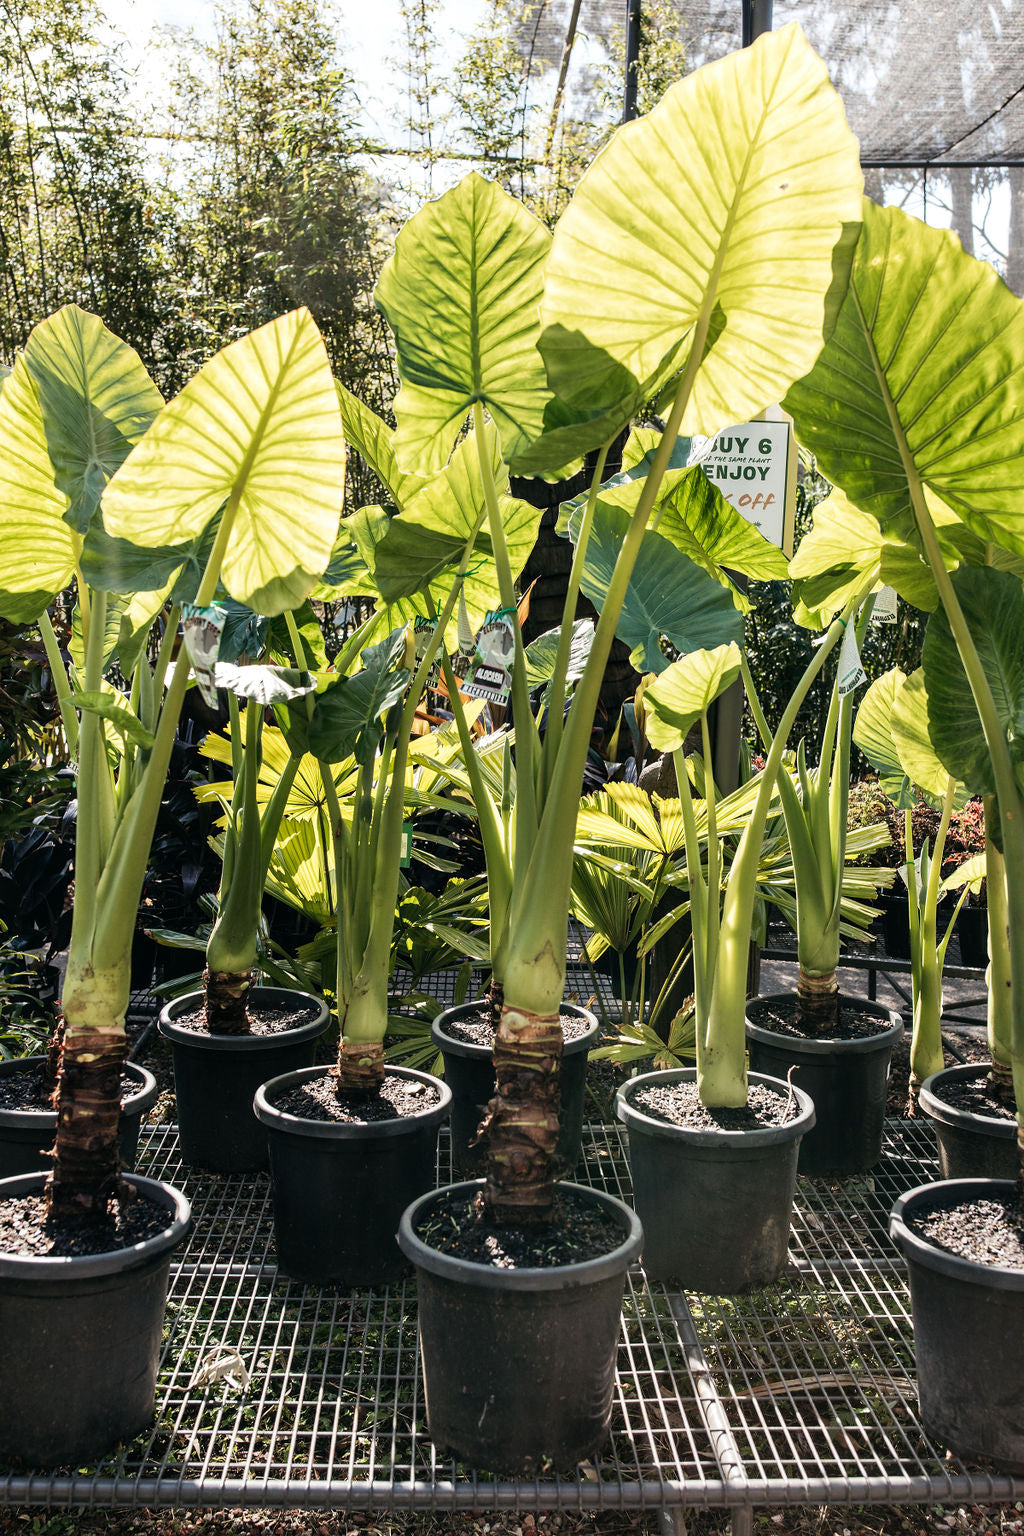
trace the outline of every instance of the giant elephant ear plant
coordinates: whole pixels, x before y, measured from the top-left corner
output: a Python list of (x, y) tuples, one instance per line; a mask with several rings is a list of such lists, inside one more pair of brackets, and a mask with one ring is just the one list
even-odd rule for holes
[[(575, 531), (575, 550), (543, 741), (531, 710), (522, 638), (516, 633), (511, 699), (516, 733), (515, 853), (508, 902), (503, 1008), (495, 1046), (497, 1089), (489, 1115), (486, 1201), (497, 1219), (535, 1219), (549, 1214), (554, 1195), (562, 1000), (575, 816), (596, 701), (612, 640), (624, 618), (638, 659), (659, 650), (666, 582), (653, 580), (665, 551), (678, 558), (705, 633), (718, 644), (734, 638), (736, 611), (726, 590), (681, 553), (683, 534), (661, 491), (680, 433), (714, 432), (777, 401), (818, 355), (845, 281), (843, 228), (858, 219), (861, 179), (856, 145), (823, 65), (793, 25), (679, 82), (649, 117), (622, 127), (584, 176), (552, 239), (520, 205), (474, 175), (409, 221), (380, 280), (376, 296), (395, 333), (401, 379), (394, 450), (399, 470), (442, 463), (468, 415), (481, 443), (486, 412), (496, 427), (504, 461), (514, 472), (557, 474), (589, 450), (598, 451), (593, 481)], [(656, 394), (666, 426), (647, 473), (626, 506), (601, 507), (599, 493), (608, 448), (635, 412)], [(573, 612), (588, 560), (600, 608), (594, 643), (563, 720)], [(503, 542), (492, 462), (481, 453), (480, 469), (503, 606), (515, 612), (515, 593)], [(701, 497), (699, 469), (683, 470), (680, 497)], [(713, 587), (733, 618), (708, 593)]]
[[(135, 353), (91, 316), (71, 306), (35, 328), (0, 396), (0, 492), (7, 510), (0, 562), (0, 613), (38, 619), (51, 660), (69, 742), (77, 757), (78, 804), (73, 925), (63, 999), (65, 1030), (58, 1096), (58, 1130), (49, 1200), (55, 1213), (102, 1215), (121, 1188), (117, 1134), (133, 924), (189, 669), (182, 659), (173, 665), (181, 600), (209, 605), (221, 582), (233, 598), (269, 615), (301, 601), (330, 556), (341, 508), (344, 445), (337, 400), (323, 343), (307, 311), (286, 315), (222, 351), (165, 407)], [(45, 610), (58, 591), (75, 582), (82, 644), (68, 678)], [(132, 684), (127, 699), (104, 680), (113, 659)], [(163, 628), (154, 663), (148, 658), (145, 639), (157, 615)]]
[[(924, 557), (939, 603), (928, 624), (923, 651), (929, 735), (944, 767), (973, 793), (991, 797), (988, 822), (1005, 860), (1011, 971), (1011, 1025), (1006, 1057), (1017, 1107), (1019, 1146), (1024, 1160), (1024, 792), (1020, 748), (1024, 691), (1024, 600), (1021, 589), (1024, 525), (1017, 472), (1024, 449), (1024, 307), (990, 267), (966, 255), (954, 235), (924, 225), (899, 211), (866, 204), (849, 287), (831, 338), (812, 371), (790, 391), (786, 401), (802, 439), (816, 454), (823, 472), (878, 523), (884, 539)], [(833, 579), (840, 585), (847, 573), (837, 561)]]

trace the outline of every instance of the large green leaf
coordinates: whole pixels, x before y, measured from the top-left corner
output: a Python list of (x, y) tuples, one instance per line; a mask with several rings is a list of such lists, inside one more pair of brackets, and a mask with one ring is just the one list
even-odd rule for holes
[[(953, 578), (954, 589), (993, 695), (998, 719), (1005, 733), (1019, 784), (1024, 782), (1024, 592), (1017, 577), (991, 568), (963, 568)], [(972, 796), (995, 792), (990, 755), (964, 667), (944, 610), (938, 609), (929, 619), (921, 657), (928, 700), (928, 732), (937, 753), (948, 772), (964, 782)]]
[[(923, 669), (919, 668), (909, 676), (896, 692), (893, 703), (891, 722), (893, 740), (901, 762), (910, 780), (934, 806), (940, 805), (948, 789), (949, 773), (937, 754), (929, 733), (929, 702)], [(961, 803), (966, 801), (966, 793), (961, 785), (959, 798)]]
[(378, 645), (363, 651), (363, 668), (352, 676), (340, 678), (317, 697), (308, 733), (310, 751), (322, 761), (337, 763), (352, 754), (360, 764), (369, 761), (376, 751), (382, 734), (381, 719), (402, 697), (410, 680), (410, 672), (404, 664), (407, 649), (405, 631), (396, 630)]
[(18, 358), (0, 393), (0, 617), (22, 624), (35, 620), (62, 589), (72, 580), (79, 540), (63, 518), (68, 499), (57, 489), (47, 450), (37, 390), (23, 356)]
[(316, 689), (316, 682), (305, 670), (256, 664), (244, 665), (219, 660), (215, 665), (215, 682), (217, 686), (264, 707), (293, 701), (308, 695)]
[(682, 746), (691, 728), (707, 711), (714, 699), (740, 675), (741, 655), (738, 644), (730, 643), (712, 648), (697, 650), (673, 662), (645, 691), (646, 731), (651, 744), (659, 751), (670, 752)]
[[(788, 567), (787, 557), (725, 500), (700, 467), (683, 465), (668, 470), (663, 478), (649, 526), (729, 591), (736, 606), (746, 612), (751, 604), (732, 579), (732, 572), (763, 580), (785, 578)], [(601, 486), (598, 504), (633, 514), (642, 494), (647, 467), (647, 462)], [(562, 505), (557, 527), (576, 541), (587, 497), (583, 495)]]
[(390, 498), (400, 510), (404, 503), (427, 483), (427, 477), (417, 474), (405, 474), (398, 468), (392, 446), (392, 429), (368, 407), (340, 383), (336, 382), (344, 430), (347, 440), (359, 453), (387, 489)]
[(224, 504), (232, 518), (220, 573), (229, 595), (262, 613), (275, 614), (302, 602), (331, 557), (343, 499), (345, 449), (337, 394), (323, 342), (309, 311), (297, 310), (274, 321), (218, 353), (164, 410), (108, 486), (103, 498), (103, 519), (110, 533), (151, 547), (184, 543), (199, 535)]
[(395, 334), (402, 387), (394, 406), (399, 425), (392, 443), (400, 466), (421, 474), (444, 467), (458, 431), (475, 402), (482, 402), (497, 425), (506, 459), (542, 433), (545, 406), (550, 398), (537, 345), (543, 264), (551, 239), (538, 220), (497, 185), (471, 172), (452, 190), (424, 207), (405, 224), (377, 284), (375, 299)]
[[(531, 691), (550, 683), (554, 676), (561, 635), (560, 625), (539, 636), (525, 648), (527, 686)], [(592, 619), (579, 619), (572, 625), (566, 680), (568, 684), (575, 683), (581, 677), (594, 640), (594, 624)]]
[(853, 738), (878, 775), (882, 791), (898, 809), (909, 809), (915, 804), (915, 795), (893, 738), (892, 717), (894, 699), (906, 680), (905, 674), (896, 667), (876, 679), (865, 692), (857, 712), (853, 727)]
[(879, 209), (867, 201), (849, 289), (835, 331), (812, 371), (785, 398), (800, 438), (816, 455), (822, 471), (893, 535), (906, 538), (915, 530), (911, 496), (929, 491), (947, 505), (982, 539), (1024, 554), (1024, 514), (1020, 467), (1024, 454), (1024, 307), (989, 266), (966, 255), (952, 232), (930, 228), (896, 208)]
[(188, 560), (195, 558), (197, 541), (185, 544), (147, 549), (127, 539), (112, 537), (97, 519), (90, 527), (83, 541), (80, 563), (83, 577), (89, 586), (120, 594), (130, 594), (143, 590), (154, 590), (171, 580)]
[[(794, 580), (795, 616), (799, 622), (820, 629), (860, 590), (868, 574), (875, 571), (877, 585), (891, 585), (904, 600), (928, 612), (935, 608), (939, 599), (928, 564), (915, 549), (899, 541), (884, 538), (876, 519), (853, 504), (841, 490), (835, 490), (814, 508), (812, 529), (803, 537), (788, 570)], [(950, 555), (947, 563), (954, 566), (956, 559)]]
[(49, 455), (55, 471), (55, 484), (69, 498), (65, 519), (78, 533), (84, 533), (94, 518), (105, 485), (160, 412), (163, 400), (135, 351), (109, 331), (98, 317), (69, 304), (36, 327), (27, 341), (24, 357), (38, 390)]
[[(615, 633), (630, 647), (632, 663), (642, 672), (662, 672), (669, 664), (661, 645), (663, 636), (676, 651), (684, 653), (743, 640), (743, 619), (726, 590), (658, 533), (647, 531), (643, 536)], [(630, 517), (624, 509), (598, 504), (584, 562), (581, 585), (584, 592), (600, 613)]]
[[(459, 443), (446, 467), (407, 503), (403, 512), (391, 520), (384, 537), (375, 547), (373, 569), (381, 599), (390, 605), (429, 590), (437, 607), (443, 603), (468, 540), (477, 532), (472, 561), (463, 588), (469, 620), (478, 629), (487, 612), (499, 604), (497, 573), (486, 515), (475, 432), (470, 434)], [(542, 511), (508, 494), (508, 474), (501, 461), (501, 448), (493, 425), (485, 426), (485, 451), (489, 454), (499, 494), (499, 506), (513, 577), (520, 572), (534, 546)], [(423, 602), (413, 606), (425, 612)]]
[(813, 363), (821, 347), (843, 225), (858, 220), (861, 182), (857, 147), (824, 66), (794, 24), (697, 71), (671, 88), (650, 115), (620, 128), (583, 177), (556, 230), (546, 271), (541, 345), (552, 390), (572, 407), (595, 411), (625, 400), (636, 406), (687, 362), (693, 346), (702, 348), (682, 430), (712, 434), (729, 422), (746, 420), (779, 398)]

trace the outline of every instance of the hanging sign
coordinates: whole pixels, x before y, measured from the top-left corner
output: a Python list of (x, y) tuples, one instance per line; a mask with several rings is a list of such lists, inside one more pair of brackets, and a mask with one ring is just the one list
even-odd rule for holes
[(465, 681), (459, 689), (465, 696), (484, 699), (492, 703), (503, 705), (507, 703), (511, 689), (511, 674), (514, 652), (514, 636), (513, 625), (517, 620), (513, 609), (504, 608), (488, 614), (477, 638), (473, 657)]
[(837, 687), (839, 696), (844, 697), (865, 682), (867, 675), (862, 663), (858, 645), (855, 625), (852, 621), (845, 627), (841, 644), (838, 664)]
[[(416, 616), (414, 625), (415, 664), (417, 668), (424, 658), (435, 631), (436, 626), (434, 621), (424, 616)], [(441, 665), (439, 656), (435, 656), (427, 677), (425, 685), (426, 689), (437, 690), (441, 675)]]
[(884, 584), (875, 595), (874, 603), (871, 614), (871, 623), (896, 624), (898, 619), (897, 604), (897, 594), (894, 588)]
[(217, 603), (202, 608), (188, 603), (182, 605), (182, 630), (185, 647), (192, 665), (197, 685), (204, 700), (210, 707), (217, 708), (218, 700), (217, 687), (214, 675), (221, 637), (227, 617), (227, 610)]
[(789, 421), (758, 420), (727, 428), (711, 439), (695, 436), (692, 441), (690, 463), (700, 463), (707, 477), (727, 501), (767, 538), (788, 554), (792, 553), (796, 481), (796, 455)]

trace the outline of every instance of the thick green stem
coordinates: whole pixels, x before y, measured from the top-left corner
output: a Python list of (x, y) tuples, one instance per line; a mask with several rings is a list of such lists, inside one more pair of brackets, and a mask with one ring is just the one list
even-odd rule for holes
[(992, 1064), (991, 1073), (993, 1087), (1007, 1101), (1012, 1096), (1012, 1049), (1013, 995), (1011, 965), (1011, 948), (1005, 862), (988, 833), (994, 813), (993, 796), (985, 798), (986, 826), (986, 887), (989, 939), (987, 1035)]
[(605, 444), (599, 451), (582, 517), (565, 597), (555, 665), (549, 692), (548, 722), (543, 751), (545, 780), (549, 782), (562, 734), (566, 694), (566, 681), (571, 651), (572, 635), (584, 564), (609, 448)]
[[(505, 825), (488, 787), (474, 746), (461, 695), (446, 651), (442, 646), (441, 655), (442, 672), (448, 692), (475, 808), (484, 856), (487, 879), (489, 922), (489, 946), (492, 971), (497, 975), (512, 888), (512, 868), (507, 849)], [(511, 774), (511, 761), (507, 771)]]
[(807, 693), (874, 581), (873, 573), (862, 591), (855, 596), (832, 625), (791, 696), (767, 756), (755, 804), (735, 854), (726, 884), (719, 948), (708, 1019), (697, 1019), (698, 1035), (703, 1027), (708, 1043), (705, 1071), (697, 1079), (702, 1102), (709, 1107), (738, 1107), (746, 1102), (745, 1004), (750, 939), (759, 860), (767, 818), (786, 743)]
[(40, 616), (38, 622), (57, 699), (69, 755), (73, 760), (77, 753), (79, 733), (78, 717), (71, 699), (71, 692), (64, 663), (48, 611), (44, 610)]
[(943, 946), (940, 952), (937, 931), (937, 911), (942, 859), (957, 783), (951, 776), (948, 782), (932, 854), (927, 864), (927, 879), (923, 892), (919, 892), (917, 870), (912, 842), (912, 820), (909, 812), (905, 813), (905, 829), (908, 882), (913, 877), (914, 885), (910, 892), (911, 940), (914, 1020), (910, 1052), (911, 1092), (927, 1077), (944, 1066), (941, 1035)]
[[(605, 596), (588, 660), (573, 696), (536, 836), (527, 847), (517, 824), (517, 851), (511, 920), (512, 935), (506, 978), (506, 992), (525, 1013), (545, 1014), (559, 1005), (564, 987), (567, 912), (571, 901), (572, 851), (580, 789), (605, 668), (646, 526), (679, 433), (689, 388), (680, 387), (645, 486), (622, 543)], [(525, 874), (521, 874), (523, 854), (528, 858)]]
[[(539, 789), (540, 741), (536, 722), (533, 715), (526, 676), (525, 650), (521, 628), (517, 620), (517, 602), (492, 462), (486, 450), (486, 431), (482, 404), (478, 400), (473, 407), (474, 430), (493, 556), (495, 561), (501, 605), (511, 611), (514, 646), (511, 691), (511, 701), (517, 741), (517, 821), (529, 841), (535, 833), (539, 811), (537, 798)], [(518, 880), (521, 866), (518, 847), (515, 858), (515, 873)]]

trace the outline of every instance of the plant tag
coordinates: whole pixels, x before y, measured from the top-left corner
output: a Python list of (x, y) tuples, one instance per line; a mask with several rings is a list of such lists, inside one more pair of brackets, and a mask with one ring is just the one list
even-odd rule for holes
[(413, 827), (411, 823), (403, 823), (401, 830), (401, 850), (399, 864), (402, 869), (410, 866), (412, 855)]
[(212, 707), (217, 707), (217, 687), (214, 675), (221, 637), (228, 615), (226, 608), (216, 604), (205, 607), (197, 607), (192, 604), (182, 604), (182, 628), (184, 642), (200, 692), (205, 702)]
[[(435, 621), (423, 616), (417, 616), (414, 625), (415, 664), (417, 668), (422, 661), (436, 629)], [(436, 689), (440, 680), (441, 670), (439, 657), (436, 655), (426, 680), (425, 687), (429, 689)]]
[(874, 604), (871, 615), (871, 623), (896, 624), (898, 616), (897, 611), (897, 593), (893, 587), (886, 585), (881, 588), (875, 596)]
[(489, 613), (477, 638), (473, 657), (466, 679), (460, 691), (468, 697), (480, 698), (499, 705), (507, 704), (511, 689), (511, 671), (514, 652), (514, 634), (513, 625), (516, 621), (514, 610), (505, 608)]
[(840, 649), (837, 684), (839, 696), (843, 697), (851, 692), (866, 680), (867, 675), (861, 661), (854, 624), (850, 622), (845, 629)]

